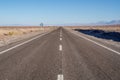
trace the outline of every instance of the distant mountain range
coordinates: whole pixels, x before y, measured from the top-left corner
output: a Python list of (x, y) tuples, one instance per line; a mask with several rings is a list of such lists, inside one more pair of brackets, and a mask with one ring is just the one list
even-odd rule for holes
[(102, 21), (94, 23), (89, 23), (85, 24), (84, 22), (84, 24), (80, 23), (72, 23), (68, 24), (70, 23), (66, 24), (57, 24), (57, 26), (88, 26), (101, 25), (120, 25), (120, 20), (114, 20), (110, 21)]
[(120, 20), (111, 20), (113, 21), (105, 22), (107, 21), (102, 21), (94, 24), (99, 25), (119, 25), (120, 24)]
[[(45, 26), (93, 26), (93, 25), (120, 25), (120, 20), (112, 20), (112, 21), (101, 21), (96, 23), (87, 23), (87, 24), (84, 23), (83, 25), (82, 23), (66, 23), (66, 24), (56, 24), (56, 25), (55, 24), (45, 24)], [(0, 26), (35, 26), (35, 25), (27, 25), (27, 24), (4, 24), (4, 25), (0, 25)], [(37, 26), (37, 25), (36, 26)]]
[(81, 24), (84, 25), (92, 25), (90, 26), (97, 25), (120, 25), (120, 20), (114, 20), (110, 21), (102, 21), (95, 23)]

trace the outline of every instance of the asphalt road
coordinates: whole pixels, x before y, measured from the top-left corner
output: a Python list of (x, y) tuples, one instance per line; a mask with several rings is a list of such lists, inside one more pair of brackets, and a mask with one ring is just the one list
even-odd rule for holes
[(13, 47), (3, 51), (1, 51), (0, 58), (0, 80), (120, 80), (120, 55), (118, 51), (118, 53), (114, 52), (114, 50), (103, 47), (96, 44), (84, 38), (74, 34), (74, 33), (68, 30), (62, 28), (58, 28), (58, 29), (51, 32), (47, 34), (43, 35), (24, 43), (18, 46), (13, 46)]

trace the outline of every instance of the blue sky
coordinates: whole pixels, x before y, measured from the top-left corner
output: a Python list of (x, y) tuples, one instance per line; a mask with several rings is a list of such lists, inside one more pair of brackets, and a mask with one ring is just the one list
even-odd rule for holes
[(38, 25), (42, 22), (45, 24), (65, 24), (82, 23), (92, 23), (102, 21), (120, 20), (120, 0), (0, 0), (0, 25), (9, 24), (23, 24), (34, 25)]

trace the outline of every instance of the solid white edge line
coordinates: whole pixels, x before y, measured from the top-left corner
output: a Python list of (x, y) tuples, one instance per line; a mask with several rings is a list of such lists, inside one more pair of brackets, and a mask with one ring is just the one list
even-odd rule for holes
[(62, 51), (62, 45), (59, 45), (59, 50)]
[[(29, 40), (26, 41), (17, 45), (16, 45), (10, 48), (9, 48), (0, 52), (0, 54), (3, 54), (3, 53), (7, 52), (13, 49), (30, 42), (46, 34), (41, 34), (41, 35), (35, 37)], [(47, 33), (46, 33), (47, 34)]]
[(57, 76), (57, 80), (64, 80), (64, 76), (61, 74), (60, 74)]
[[(77, 34), (75, 35), (79, 35), (78, 36), (89, 41), (96, 44), (97, 45), (98, 45), (106, 49), (115, 53), (120, 54), (120, 52), (114, 50), (101, 44), (90, 39)], [(72, 31), (72, 33), (73, 33), (73, 32)], [(74, 34), (75, 34), (75, 33), (74, 32)]]

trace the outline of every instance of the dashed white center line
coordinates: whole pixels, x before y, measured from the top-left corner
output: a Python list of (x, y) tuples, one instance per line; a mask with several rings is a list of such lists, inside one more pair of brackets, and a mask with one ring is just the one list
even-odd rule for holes
[(62, 45), (59, 45), (59, 50), (62, 51)]
[(61, 74), (60, 74), (57, 76), (57, 80), (64, 80), (64, 76)]
[(62, 32), (60, 32), (60, 37), (62, 37)]
[(62, 41), (62, 38), (60, 38), (60, 41)]
[[(61, 73), (57, 75), (57, 80), (64, 80), (64, 77), (62, 73)], [(62, 38), (62, 29), (60, 32), (60, 42), (61, 44)], [(62, 48), (62, 44), (59, 45), (59, 51), (61, 51), (60, 53), (62, 53)], [(59, 69), (62, 70), (62, 67)]]

